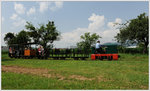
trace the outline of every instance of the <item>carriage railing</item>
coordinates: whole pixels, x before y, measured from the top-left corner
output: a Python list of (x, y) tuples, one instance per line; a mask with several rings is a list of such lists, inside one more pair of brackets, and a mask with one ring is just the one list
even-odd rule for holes
[(70, 49), (66, 48), (68, 49), (58, 49), (54, 48), (56, 49), (51, 49), (50, 52), (50, 56), (48, 57), (53, 58), (59, 59), (60, 57), (60, 59), (62, 58), (66, 59), (64, 58), (72, 58), (76, 59), (81, 58), (88, 58), (89, 56), (89, 51), (84, 49), (77, 49), (79, 48)]

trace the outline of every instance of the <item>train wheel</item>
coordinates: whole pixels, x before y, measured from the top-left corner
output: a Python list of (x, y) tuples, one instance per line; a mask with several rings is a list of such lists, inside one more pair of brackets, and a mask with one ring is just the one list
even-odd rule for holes
[(54, 59), (54, 60), (58, 60), (60, 58), (57, 57), (55, 58)]
[(98, 58), (101, 62), (101, 56), (100, 56)]
[(108, 56), (107, 59), (110, 60), (110, 56)]
[(74, 60), (78, 60), (80, 58), (74, 58)]
[(39, 59), (42, 57), (38, 56), (38, 60)]
[(80, 58), (81, 60), (85, 60), (85, 58)]
[(101, 55), (100, 60), (103, 60), (103, 56), (102, 57)]
[(17, 57), (20, 59), (20, 56)]
[(42, 59), (44, 59), (43, 55), (41, 58)]
[(48, 57), (44, 57), (44, 59), (48, 59)]
[(113, 59), (111, 55), (110, 58), (111, 61)]
[(64, 60), (66, 59), (63, 57), (59, 59)]
[(97, 57), (96, 55), (95, 59), (99, 59), (98, 55)]
[(112, 56), (108, 56), (108, 60), (112, 61), (110, 60), (112, 60)]

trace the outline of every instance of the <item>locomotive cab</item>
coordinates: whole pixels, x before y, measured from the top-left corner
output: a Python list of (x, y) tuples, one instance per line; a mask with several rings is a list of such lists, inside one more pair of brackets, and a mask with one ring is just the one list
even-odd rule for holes
[(118, 60), (119, 54), (118, 56), (118, 52), (117, 45), (102, 45), (101, 51), (99, 52), (96, 51), (95, 48), (92, 48), (92, 52), (91, 57), (92, 60), (100, 59), (101, 60), (105, 59), (112, 60)]

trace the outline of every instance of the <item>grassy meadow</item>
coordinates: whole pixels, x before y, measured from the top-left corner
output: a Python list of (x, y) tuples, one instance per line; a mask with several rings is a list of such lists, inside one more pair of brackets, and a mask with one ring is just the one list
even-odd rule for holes
[[(30, 59), (21, 59), (9, 58), (7, 54), (2, 54), (2, 58), (1, 65), (7, 67), (18, 67), (18, 69), (16, 68), (17, 71), (3, 71), (3, 67), (2, 69), (2, 73), (1, 77), (2, 83), (2, 89), (55, 89), (91, 89), (102, 90), (100, 89), (107, 90), (112, 90), (116, 89), (120, 90), (130, 90), (132, 89), (137, 90), (142, 89), (147, 90), (149, 86), (149, 70), (148, 72), (149, 66), (148, 55), (138, 54), (120, 54), (121, 57), (117, 61), (113, 60), (113, 61), (104, 60), (102, 61), (98, 60), (94, 61), (90, 60), (90, 58), (86, 60), (74, 60), (72, 59), (60, 60), (46, 59), (48, 60)], [(36, 71), (34, 75), (32, 72), (26, 72), (26, 73), (22, 71), (20, 72), (16, 72), (20, 69), (30, 71), (31, 68), (33, 72), (37, 69), (37, 73)], [(41, 71), (45, 70), (46, 68), (47, 70), (46, 76), (42, 74), (45, 74)], [(40, 75), (38, 75), (38, 70), (39, 72)]]

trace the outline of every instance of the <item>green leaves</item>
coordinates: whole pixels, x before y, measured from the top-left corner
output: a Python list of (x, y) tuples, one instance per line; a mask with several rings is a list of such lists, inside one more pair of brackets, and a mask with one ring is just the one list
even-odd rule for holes
[(26, 31), (22, 30), (21, 33), (20, 31), (16, 37), (17, 37), (17, 43), (19, 44), (23, 43), (27, 43), (32, 40), (29, 39), (28, 33)]
[(132, 19), (129, 21), (127, 22), (129, 23), (121, 24), (122, 26), (120, 28), (120, 33), (116, 34), (118, 35), (114, 37), (119, 41), (117, 42), (119, 42), (123, 44), (131, 44), (135, 43), (140, 44), (138, 43), (143, 43), (145, 44), (145, 48), (146, 50), (149, 43), (149, 37), (148, 39), (149, 35), (149, 25), (148, 27), (149, 23), (148, 22), (149, 20), (148, 15), (147, 17), (145, 13), (144, 13), (142, 14), (141, 14), (134, 19)]
[(8, 45), (11, 44), (12, 40), (15, 36), (14, 33), (10, 33), (10, 32), (6, 34), (4, 38), (4, 41), (6, 41)]
[(85, 34), (80, 36), (80, 38), (83, 40), (81, 42), (77, 43), (77, 45), (79, 48), (90, 49), (92, 45), (96, 43), (96, 39), (97, 40), (102, 37), (100, 37), (100, 36), (95, 33), (94, 33), (90, 35), (90, 32), (89, 32), (85, 33)]
[(6, 41), (8, 45), (16, 43), (15, 44), (27, 43), (31, 41), (32, 39), (34, 42), (34, 43), (42, 45), (45, 48), (43, 49), (51, 48), (53, 47), (52, 43), (56, 40), (59, 40), (60, 38), (60, 32), (57, 31), (55, 25), (53, 21), (47, 21), (49, 22), (45, 25), (43, 24), (39, 25), (39, 28), (35, 27), (32, 23), (28, 22), (26, 22), (25, 28), (30, 31), (27, 31), (29, 32), (23, 30), (19, 32), (19, 33), (15, 35), (12, 33), (7, 33), (4, 39), (4, 41)]
[(6, 41), (8, 45), (13, 44), (17, 44), (28, 43), (30, 40), (28, 34), (28, 32), (27, 32), (23, 30), (21, 31), (17, 34), (15, 35), (12, 33), (7, 33), (4, 38), (4, 41)]
[(31, 23), (27, 22), (26, 29), (30, 30), (29, 31), (30, 36), (34, 41), (36, 43), (40, 44), (45, 48), (52, 47), (52, 43), (56, 40), (57, 40), (61, 39), (59, 38), (60, 34), (56, 29), (55, 25), (53, 21), (48, 21), (48, 23), (46, 25), (42, 24), (41, 24), (39, 28), (35, 28)]

